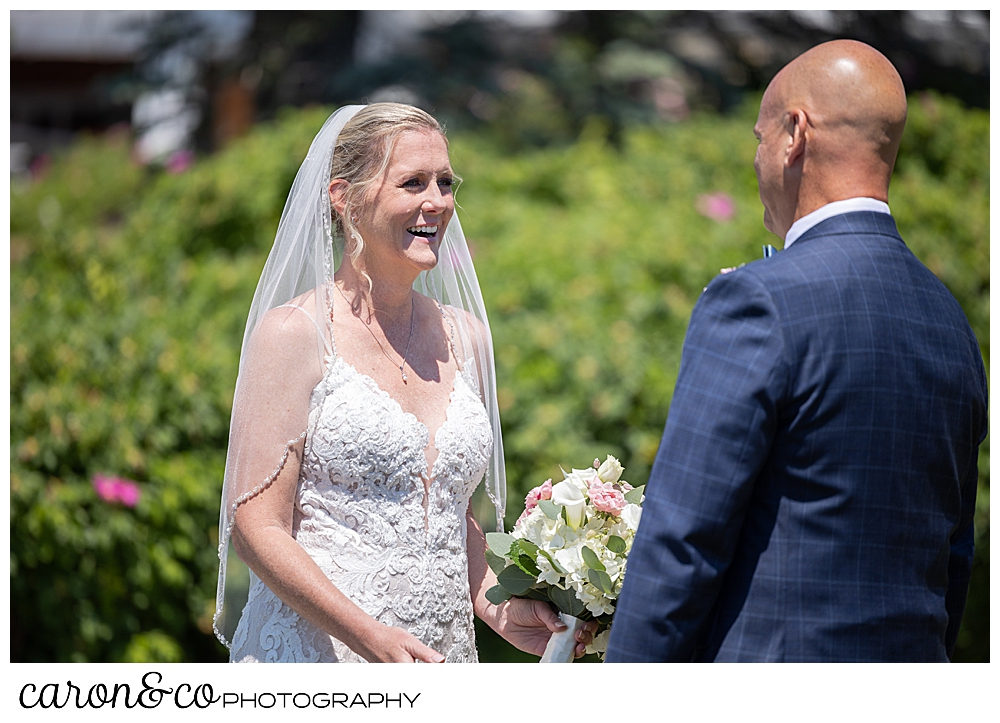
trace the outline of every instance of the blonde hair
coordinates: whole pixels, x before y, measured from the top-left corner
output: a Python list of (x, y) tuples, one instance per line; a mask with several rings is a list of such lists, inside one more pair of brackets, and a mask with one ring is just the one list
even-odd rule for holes
[(342, 215), (331, 209), (336, 232), (345, 238), (345, 249), (355, 266), (364, 249), (364, 241), (356, 226), (357, 213), (363, 209), (369, 189), (381, 179), (386, 171), (395, 143), (401, 134), (407, 131), (434, 131), (440, 133), (447, 143), (444, 130), (437, 120), (421, 109), (400, 103), (381, 102), (369, 104), (357, 113), (341, 130), (334, 149), (330, 180), (343, 179), (349, 184), (344, 196), (345, 205)]

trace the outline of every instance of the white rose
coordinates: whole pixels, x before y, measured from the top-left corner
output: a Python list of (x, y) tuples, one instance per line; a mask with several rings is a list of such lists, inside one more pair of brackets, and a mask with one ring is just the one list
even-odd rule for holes
[(637, 530), (640, 520), (642, 509), (640, 506), (630, 503), (625, 507), (620, 516), (621, 521), (633, 532)]
[(623, 472), (623, 467), (617, 459), (609, 455), (606, 460), (600, 466), (596, 472), (601, 481), (607, 483), (613, 483), (619, 480)]
[(555, 504), (563, 506), (566, 511), (566, 518), (568, 525), (574, 529), (579, 528), (583, 521), (586, 500), (582, 491), (567, 478), (553, 486), (551, 501)]

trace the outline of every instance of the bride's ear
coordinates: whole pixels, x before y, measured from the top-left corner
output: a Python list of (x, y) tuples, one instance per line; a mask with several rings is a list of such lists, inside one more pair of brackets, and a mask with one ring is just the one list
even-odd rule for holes
[(346, 193), (350, 183), (344, 179), (333, 179), (330, 184), (328, 190), (332, 209), (340, 216), (344, 216), (344, 211), (346, 204)]

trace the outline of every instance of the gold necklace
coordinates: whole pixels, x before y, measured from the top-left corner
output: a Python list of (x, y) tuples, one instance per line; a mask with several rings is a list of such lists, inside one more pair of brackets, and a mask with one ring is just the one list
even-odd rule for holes
[[(411, 314), (410, 329), (406, 348), (398, 367), (403, 382), (408, 384), (408, 378), (404, 370), (406, 359), (412, 338), (415, 313), (415, 300), (411, 293)], [(369, 326), (369, 325), (362, 322), (378, 345), (384, 356), (395, 366), (395, 363), (385, 350), (383, 346)], [(334, 282), (335, 287), (353, 310), (353, 305), (347, 298), (342, 289)]]

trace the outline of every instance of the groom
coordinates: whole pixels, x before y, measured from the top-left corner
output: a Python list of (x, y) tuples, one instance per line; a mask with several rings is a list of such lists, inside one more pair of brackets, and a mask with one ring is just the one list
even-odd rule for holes
[(987, 430), (987, 382), (977, 341), (954, 297), (906, 248), (887, 206), (888, 187), (906, 117), (905, 90), (892, 64), (872, 47), (853, 41), (833, 41), (813, 48), (786, 66), (766, 89), (754, 133), (760, 140), (755, 162), (766, 228), (784, 239), (784, 251), (714, 279), (692, 313), (677, 383), (609, 641), (607, 661), (946, 661), (952, 652), (964, 609), (973, 555), (973, 516), (977, 486), (977, 450)]

